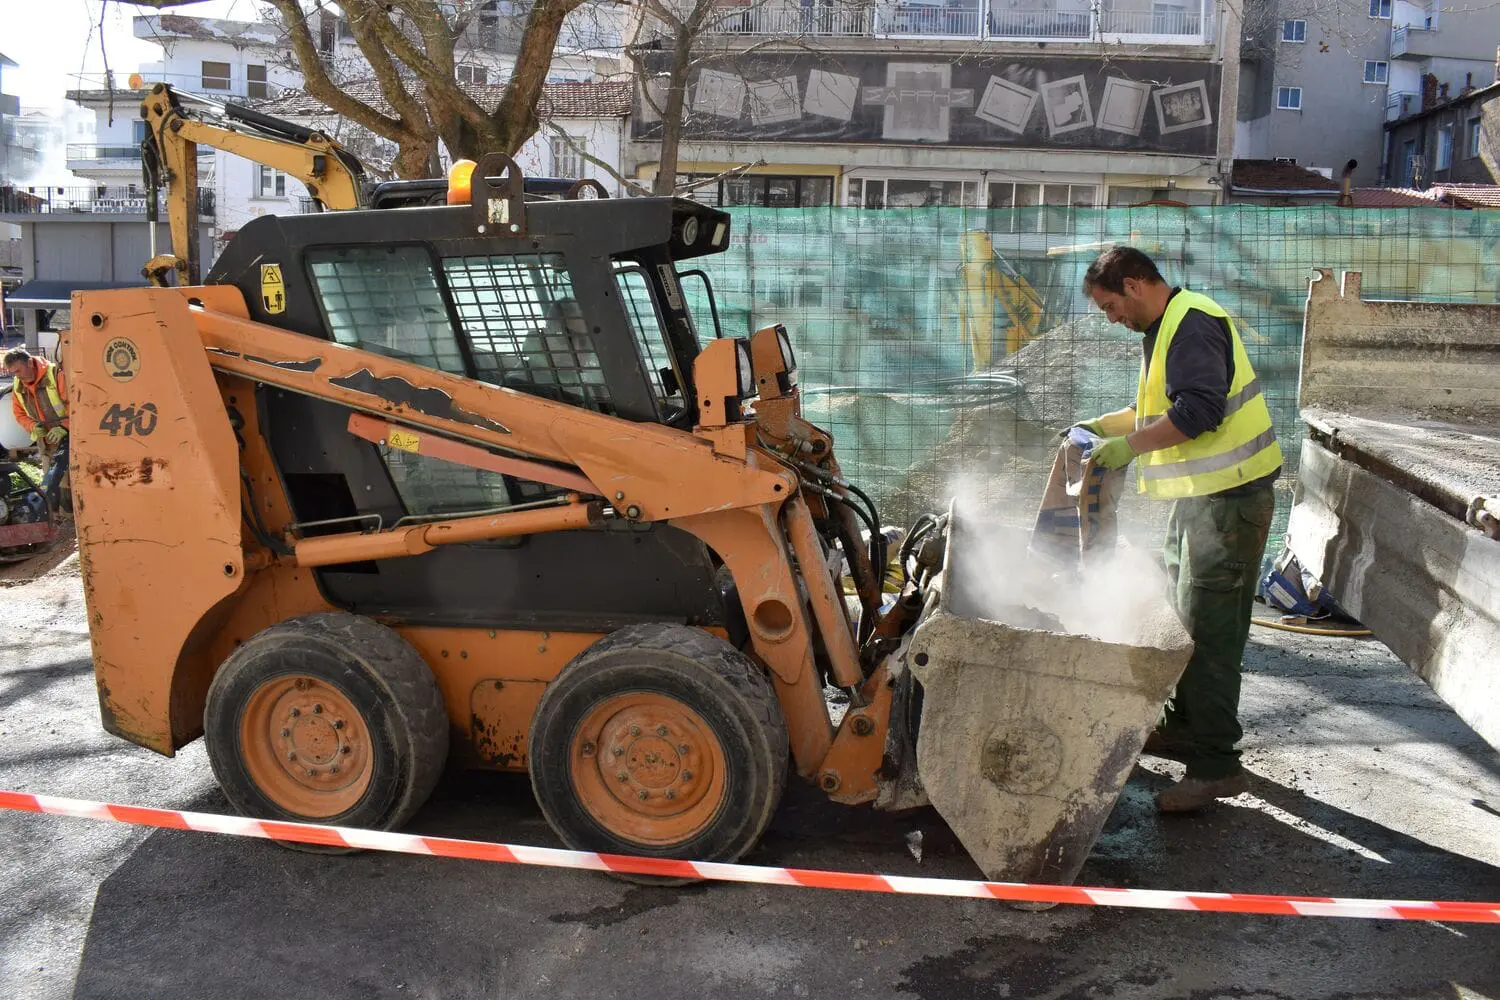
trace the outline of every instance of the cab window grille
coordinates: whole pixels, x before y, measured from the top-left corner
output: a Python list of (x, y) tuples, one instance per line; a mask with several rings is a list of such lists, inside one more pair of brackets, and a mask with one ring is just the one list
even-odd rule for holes
[[(668, 392), (668, 386), (662, 382), (662, 371), (675, 371), (665, 332), (660, 323), (650, 284), (644, 271), (637, 266), (617, 261), (615, 265), (616, 282), (633, 331), (638, 352), (655, 389), (659, 405), (665, 410), (673, 406), (682, 406), (680, 391)], [(675, 379), (680, 384), (680, 376)]]
[(479, 380), (609, 414), (615, 412), (591, 332), (577, 300), (561, 254), (539, 255), (502, 255), (444, 258), (443, 271)]
[(429, 253), (420, 246), (394, 246), (390, 247), (354, 247), (309, 250), (308, 257), (312, 278), (328, 330), (338, 343), (457, 374), (466, 372)]

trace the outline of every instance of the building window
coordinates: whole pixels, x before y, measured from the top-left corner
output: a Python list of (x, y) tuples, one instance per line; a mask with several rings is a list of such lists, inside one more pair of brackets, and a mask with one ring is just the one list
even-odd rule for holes
[(1480, 156), (1480, 147), (1482, 120), (1479, 116), (1468, 119), (1466, 156), (1471, 159)]
[(1439, 127), (1437, 134), (1437, 146), (1434, 167), (1435, 172), (1450, 169), (1452, 165), (1454, 146), (1454, 129), (1452, 124), (1446, 124)]
[(1366, 84), (1387, 84), (1389, 64), (1385, 61), (1365, 60), (1363, 79)]
[(1415, 183), (1418, 160), (1415, 140), (1407, 140), (1402, 144), (1401, 165), (1401, 186), (1411, 188)]
[[(677, 176), (678, 190), (684, 190), (688, 185), (699, 184), (683, 195), (700, 203), (713, 206), (794, 207), (823, 207), (833, 204), (833, 178), (824, 176), (766, 175), (743, 175), (721, 179), (712, 183), (700, 183), (715, 175), (684, 173)], [(855, 179), (850, 181), (851, 191), (862, 181)]]
[(1301, 19), (1288, 19), (1282, 21), (1282, 33), (1281, 38), (1282, 42), (1301, 43), (1305, 42), (1306, 30), (1306, 21)]
[(1369, 9), (1369, 16), (1373, 18), (1389, 19), (1392, 15), (1392, 0), (1370, 0)]
[(201, 64), (201, 89), (208, 90), (227, 91), (231, 89), (231, 68), (229, 63), (204, 61)]
[(139, 145), (146, 140), (148, 133), (148, 127), (146, 122), (141, 120), (137, 120), (132, 123), (132, 136), (134, 144)]
[(1279, 87), (1277, 91), (1277, 108), (1287, 110), (1302, 110), (1302, 87)]
[(283, 171), (263, 165), (257, 165), (256, 186), (257, 196), (261, 198), (274, 198), (286, 197), (286, 175)]
[(850, 180), (849, 204), (859, 204), (869, 209), (926, 207), (973, 207), (977, 205), (980, 191), (979, 185), (972, 181), (936, 180), (921, 178), (867, 178)]
[(1073, 209), (1094, 207), (1097, 203), (1098, 187), (1091, 184), (998, 182), (988, 184), (988, 207), (991, 211), (994, 226), (1001, 231), (1054, 233), (1071, 231), (1074, 219)]
[(473, 85), (487, 85), (487, 68), (479, 65), (459, 64), (456, 67), (456, 79), (460, 84)]
[(568, 139), (559, 136), (550, 139), (552, 176), (562, 178), (578, 179), (585, 176), (583, 155), (586, 151), (585, 139), (579, 138)]
[(247, 96), (252, 99), (268, 99), (270, 96), (267, 79), (267, 69), (265, 65), (256, 65), (252, 64), (246, 66), (247, 86)]

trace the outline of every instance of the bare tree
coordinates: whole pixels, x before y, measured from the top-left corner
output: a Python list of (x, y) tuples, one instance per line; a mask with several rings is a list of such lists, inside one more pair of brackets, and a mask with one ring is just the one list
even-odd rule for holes
[[(464, 89), (456, 75), (457, 57), (484, 27), (479, 16), (490, 8), (489, 0), (263, 0), (285, 31), (288, 47), (308, 94), (349, 120), (398, 146), (393, 170), (399, 177), (424, 177), (436, 170), (439, 141), (456, 157), (476, 158), (489, 150), (514, 154), (539, 128), (537, 106), (564, 20), (586, 0), (535, 0), (524, 17), (511, 73), (496, 107), (484, 107)], [(334, 15), (342, 18), (378, 86), (380, 102), (361, 101), (342, 89), (343, 78), (315, 37), (313, 23)], [(122, 0), (135, 5), (158, 8), (185, 6), (198, 0)]]

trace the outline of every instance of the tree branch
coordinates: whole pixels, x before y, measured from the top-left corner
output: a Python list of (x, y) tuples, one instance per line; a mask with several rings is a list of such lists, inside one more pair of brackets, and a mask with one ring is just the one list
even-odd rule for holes
[(322, 63), (298, 0), (266, 0), (282, 15), (292, 48), (304, 78), (304, 89), (308, 95), (321, 101), (331, 110), (360, 124), (378, 134), (394, 139), (405, 131), (404, 124), (399, 120), (381, 113), (368, 105), (349, 96), (330, 79)]
[(537, 0), (530, 11), (513, 72), (499, 106), (491, 116), (493, 141), (497, 142), (502, 152), (513, 154), (535, 132), (540, 123), (537, 109), (564, 18), (582, 4), (583, 0)]
[(381, 36), (382, 28), (395, 29), (382, 6), (374, 0), (336, 0), (349, 16), (349, 23), (356, 42), (371, 68), (382, 94), (399, 116), (405, 129), (414, 132), (427, 131), (431, 123), (425, 109), (408, 91), (399, 69), (384, 45), (384, 40)]
[(629, 191), (633, 196), (649, 196), (651, 191), (634, 180), (623, 175), (612, 165), (592, 154), (564, 129), (551, 120), (544, 124), (551, 134), (562, 139), (567, 147), (583, 160), (599, 168)]

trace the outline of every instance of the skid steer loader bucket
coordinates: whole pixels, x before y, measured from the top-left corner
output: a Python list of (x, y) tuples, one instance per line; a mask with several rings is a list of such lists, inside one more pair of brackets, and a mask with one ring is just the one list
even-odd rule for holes
[(911, 636), (904, 660), (921, 686), (921, 709), (916, 742), (917, 770), (927, 796), (989, 879), (1066, 884), (1073, 882), (1108, 816), (1163, 705), (1191, 655), (1192, 642), (1165, 598), (1165, 574), (1140, 553), (1091, 560), (1082, 575), (1031, 550), (1026, 531), (977, 522), (954, 506), (948, 517), (944, 566), (929, 588), (926, 608)]

